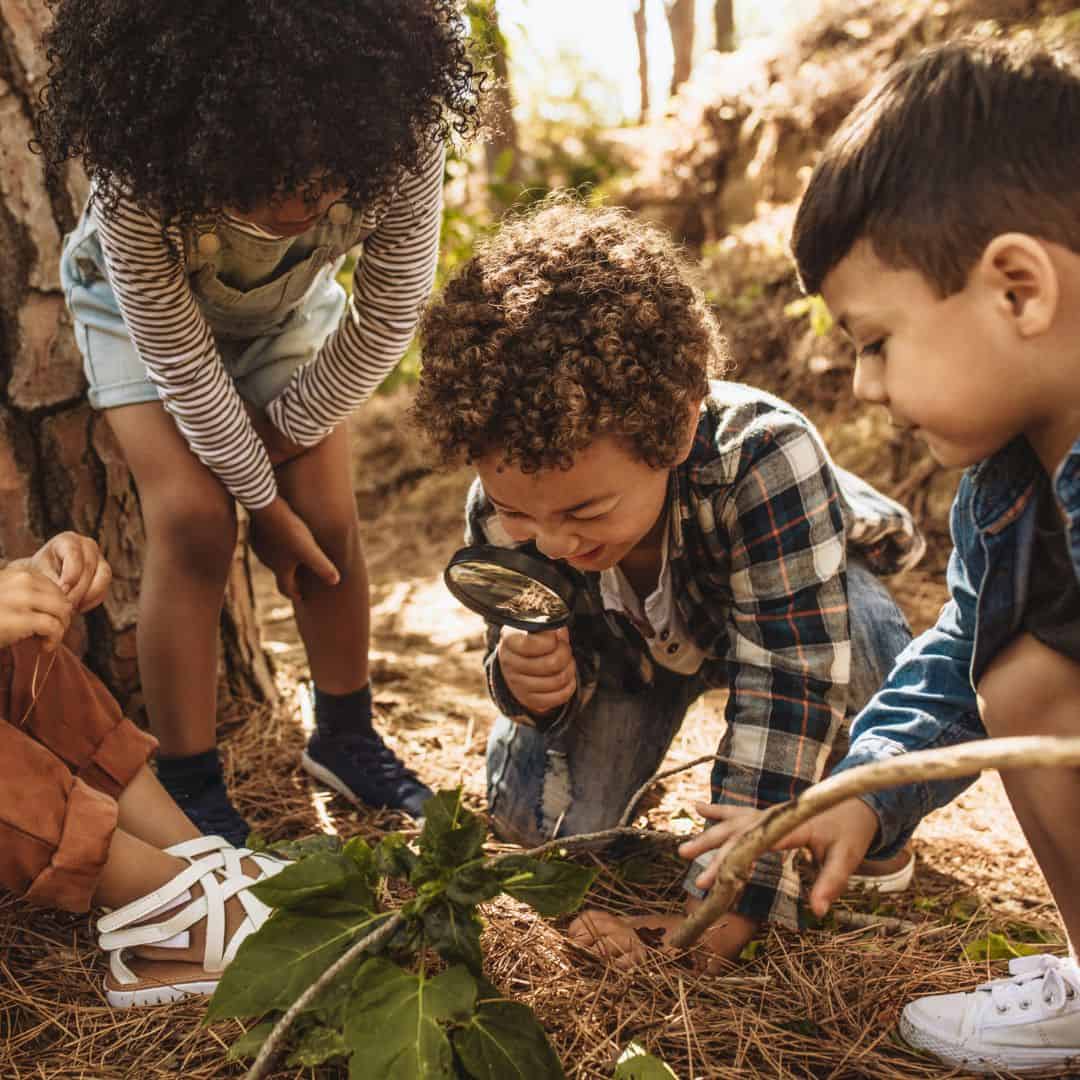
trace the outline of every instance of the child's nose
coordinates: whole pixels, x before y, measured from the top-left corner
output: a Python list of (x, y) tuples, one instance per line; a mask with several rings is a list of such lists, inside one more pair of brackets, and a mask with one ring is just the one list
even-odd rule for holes
[(566, 558), (574, 554), (579, 544), (578, 538), (570, 531), (562, 527), (550, 526), (539, 526), (536, 531), (534, 539), (538, 550), (549, 558), (556, 559)]
[(856, 397), (860, 400), (868, 402), (881, 404), (887, 402), (887, 394), (885, 389), (881, 361), (875, 357), (857, 358), (853, 381), (853, 390)]

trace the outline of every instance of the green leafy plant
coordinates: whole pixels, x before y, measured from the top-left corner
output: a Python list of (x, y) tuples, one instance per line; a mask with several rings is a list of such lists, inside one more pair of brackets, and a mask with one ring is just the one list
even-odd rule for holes
[[(567, 861), (538, 859), (525, 854), (484, 857), (485, 822), (463, 806), (460, 790), (439, 792), (426, 806), (425, 824), (414, 850), (401, 834), (389, 834), (374, 848), (356, 837), (335, 851), (324, 841), (289, 847), (297, 861), (250, 891), (276, 911), (260, 930), (245, 941), (224, 974), (209, 1005), (207, 1023), (231, 1017), (261, 1020), (231, 1047), (232, 1059), (259, 1057), (249, 1075), (257, 1075), (277, 1049), (274, 1028), (287, 1028), (288, 1065), (316, 1066), (332, 1060), (349, 1062), (349, 1076), (409, 1080), (469, 1077), (479, 1080), (562, 1080), (564, 1072), (541, 1026), (526, 1006), (505, 999), (482, 975), (481, 923), (476, 906), (503, 892), (528, 904), (545, 917), (567, 913), (579, 907), (597, 872)], [(390, 881), (407, 882), (415, 894), (394, 912), (383, 908)]]

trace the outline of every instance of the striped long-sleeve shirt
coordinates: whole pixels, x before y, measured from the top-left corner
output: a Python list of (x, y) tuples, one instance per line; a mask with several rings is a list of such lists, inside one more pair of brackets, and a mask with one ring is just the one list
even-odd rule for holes
[[(272, 502), (277, 491), (269, 456), (251, 424), (238, 391), (222, 363), (217, 344), (189, 283), (185, 235), (176, 227), (163, 234), (160, 219), (123, 198), (110, 214), (96, 204), (94, 212), (109, 279), (129, 334), (164, 404), (194, 453), (244, 506), (255, 510)], [(286, 437), (303, 446), (314, 446), (363, 402), (398, 363), (413, 336), (421, 308), (433, 285), (441, 226), (443, 155), (440, 151), (419, 172), (404, 177), (375, 229), (366, 239), (351, 298), (338, 328), (327, 338), (314, 361), (297, 370), (283, 391), (267, 406), (270, 419)]]

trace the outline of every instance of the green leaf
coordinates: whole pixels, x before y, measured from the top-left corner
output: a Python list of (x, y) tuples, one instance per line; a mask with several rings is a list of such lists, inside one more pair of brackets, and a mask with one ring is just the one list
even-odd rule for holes
[(968, 943), (963, 948), (965, 956), (971, 961), (995, 961), (1042, 953), (1046, 951), (1044, 944), (1013, 941), (1003, 934), (991, 931), (987, 936)]
[(302, 1034), (295, 1048), (286, 1061), (288, 1065), (297, 1066), (314, 1067), (322, 1064), (334, 1057), (345, 1057), (350, 1051), (340, 1031), (330, 1027), (319, 1025), (308, 1029)]
[(420, 850), (436, 865), (448, 868), (458, 867), (480, 855), (487, 830), (485, 822), (462, 805), (462, 791), (460, 787), (451, 791), (441, 791), (424, 805), (425, 823), (418, 842)]
[(276, 914), (241, 944), (236, 956), (224, 971), (207, 1010), (206, 1022), (232, 1017), (260, 1017), (273, 1010), (284, 1010), (332, 963), (355, 941), (376, 929), (389, 916), (366, 914), (330, 916), (316, 916), (284, 911)]
[(676, 1073), (663, 1061), (648, 1053), (638, 1043), (630, 1042), (619, 1057), (613, 1080), (678, 1080)]
[(953, 922), (969, 922), (977, 913), (980, 906), (979, 900), (972, 896), (963, 896), (951, 904), (948, 910), (948, 919)]
[(276, 841), (266, 846), (265, 850), (270, 854), (294, 861), (299, 860), (313, 854), (335, 854), (341, 851), (342, 845), (339, 837), (325, 834), (316, 834), (293, 840)]
[(230, 1047), (226, 1059), (232, 1062), (256, 1057), (263, 1043), (273, 1029), (276, 1021), (271, 1020), (259, 1024), (244, 1033)]
[(739, 959), (746, 961), (752, 961), (757, 957), (764, 945), (764, 939), (760, 938), (754, 938), (747, 942), (740, 952)]
[(524, 1005), (502, 999), (495, 987), (481, 980), (481, 991), (485, 997), (468, 1023), (452, 1033), (453, 1046), (464, 1069), (475, 1080), (565, 1080), (565, 1075), (560, 1062), (532, 1011)]
[(418, 861), (418, 855), (411, 850), (405, 837), (398, 833), (392, 833), (383, 837), (373, 853), (374, 866), (378, 874), (391, 877), (409, 878)]
[(523, 855), (511, 857), (500, 862), (499, 867), (503, 890), (516, 899), (528, 904), (543, 916), (555, 916), (576, 910), (581, 904), (598, 871), (559, 860), (542, 861)]
[(474, 979), (462, 966), (453, 967), (431, 980), (409, 973), (380, 957), (368, 959), (356, 974), (344, 1035), (352, 1055), (350, 1073), (351, 1080), (443, 1080), (453, 1080), (454, 1070), (451, 1047), (442, 1022), (467, 1022), (475, 1008), (477, 987)]
[(286, 867), (277, 874), (251, 887), (251, 892), (264, 903), (275, 908), (295, 908), (310, 898), (328, 895), (341, 895), (345, 887), (349, 861), (336, 854), (316, 854), (304, 858)]
[(490, 868), (484, 865), (485, 860), (480, 859), (463, 865), (453, 872), (446, 884), (446, 897), (459, 904), (477, 904), (490, 899), (502, 891), (502, 876), (497, 868)]
[(377, 885), (378, 877), (378, 871), (375, 865), (374, 851), (362, 837), (354, 837), (348, 841), (343, 849), (342, 854), (351, 860), (364, 878), (373, 888)]
[(441, 900), (427, 909), (421, 916), (427, 943), (449, 962), (461, 962), (473, 973), (479, 975), (482, 969), (482, 957), (480, 938), (483, 926), (481, 921), (470, 907), (462, 907), (445, 900)]

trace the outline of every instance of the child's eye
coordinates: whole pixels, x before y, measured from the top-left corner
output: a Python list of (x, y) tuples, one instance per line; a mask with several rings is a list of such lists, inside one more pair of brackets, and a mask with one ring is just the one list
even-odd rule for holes
[(587, 514), (575, 514), (569, 515), (572, 520), (586, 522), (595, 522), (601, 520), (610, 514), (612, 510), (604, 510), (599, 513)]
[(859, 357), (870, 356), (883, 356), (886, 340), (884, 337), (863, 346), (858, 352)]
[(496, 507), (496, 511), (499, 516), (505, 518), (521, 518), (526, 516), (519, 512)]

